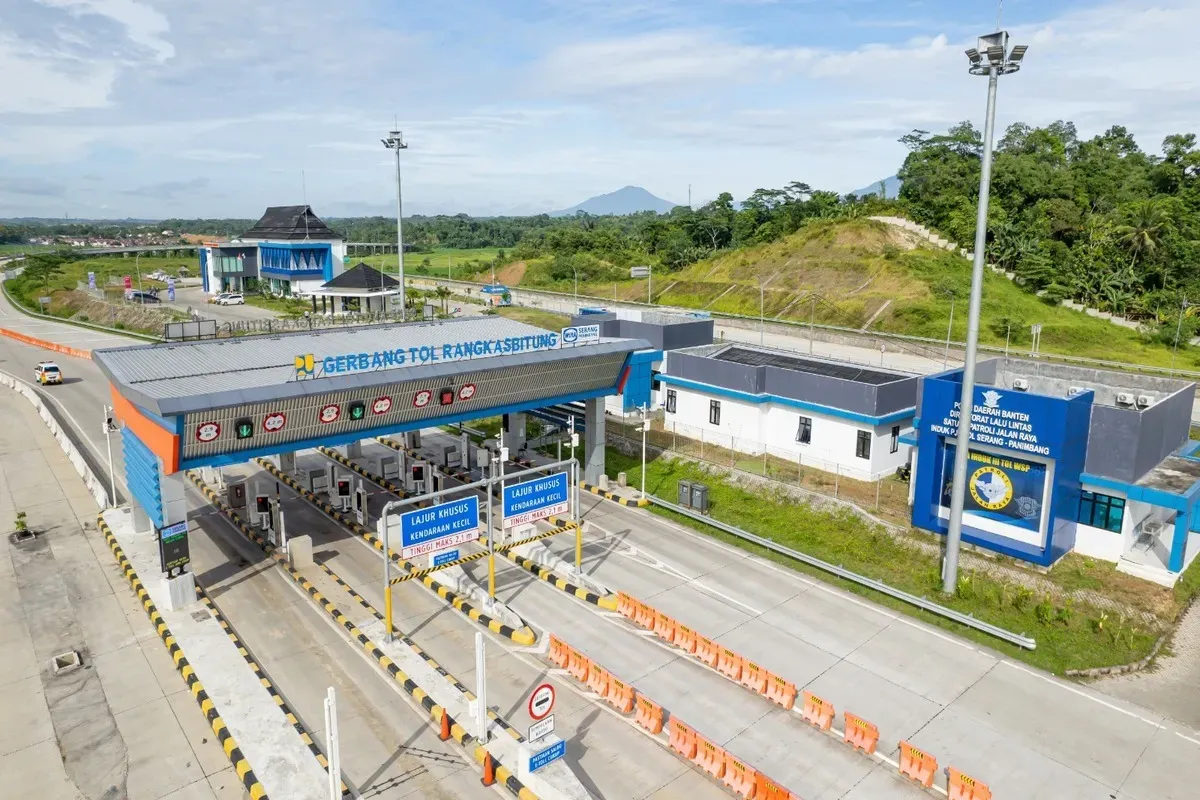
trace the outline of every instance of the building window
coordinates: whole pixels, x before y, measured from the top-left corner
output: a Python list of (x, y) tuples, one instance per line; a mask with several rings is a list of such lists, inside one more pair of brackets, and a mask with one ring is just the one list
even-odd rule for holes
[(710, 404), (709, 421), (711, 425), (719, 426), (720, 422), (721, 406), (720, 401), (714, 400), (710, 400)]
[(869, 460), (870, 456), (872, 434), (867, 431), (857, 431), (856, 453), (856, 457)]
[(890, 453), (894, 454), (898, 452), (900, 430), (900, 426), (893, 426), (891, 430)]
[(812, 422), (812, 418), (801, 416), (799, 419), (799, 424), (796, 436), (796, 442), (803, 444), (810, 444), (811, 440)]
[(677, 391), (669, 388), (666, 392), (666, 402), (665, 409), (667, 413), (676, 413), (677, 405)]
[(1125, 499), (1087, 491), (1082, 491), (1079, 506), (1078, 521), (1083, 524), (1117, 533), (1121, 532), (1125, 506)]

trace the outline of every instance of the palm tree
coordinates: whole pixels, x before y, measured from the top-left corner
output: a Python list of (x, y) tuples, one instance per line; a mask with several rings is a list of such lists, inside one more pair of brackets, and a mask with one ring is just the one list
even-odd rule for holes
[(1145, 258), (1154, 252), (1162, 235), (1168, 217), (1161, 204), (1156, 200), (1146, 200), (1133, 203), (1126, 216), (1126, 222), (1116, 228), (1115, 232), (1120, 242), (1131, 255), (1130, 268), (1138, 263), (1139, 258)]
[(444, 286), (439, 285), (435, 291), (435, 295), (440, 299), (443, 313), (448, 313), (448, 299), (451, 297), (452, 293), (450, 289)]

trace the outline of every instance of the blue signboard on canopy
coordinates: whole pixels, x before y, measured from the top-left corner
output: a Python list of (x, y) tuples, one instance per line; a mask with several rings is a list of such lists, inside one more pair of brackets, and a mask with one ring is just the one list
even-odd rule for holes
[(405, 513), (400, 516), (402, 555), (407, 558), (441, 550), (475, 540), (479, 535), (479, 512), (478, 497), (470, 495), (460, 499), (434, 506)]
[(569, 507), (569, 484), (567, 472), (563, 471), (551, 475), (512, 485), (505, 486), (502, 501), (504, 527), (512, 527), (566, 512)]
[(561, 739), (551, 745), (530, 756), (529, 765), (529, 771), (534, 772), (564, 757), (566, 752), (566, 741)]

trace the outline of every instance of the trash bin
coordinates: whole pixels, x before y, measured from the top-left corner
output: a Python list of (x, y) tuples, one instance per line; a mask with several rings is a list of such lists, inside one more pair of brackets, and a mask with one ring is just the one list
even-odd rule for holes
[(691, 487), (691, 505), (693, 509), (701, 513), (707, 513), (709, 507), (708, 492), (708, 488), (705, 484), (695, 483)]
[(690, 481), (680, 480), (678, 486), (678, 504), (685, 507), (690, 507), (692, 503), (692, 485)]

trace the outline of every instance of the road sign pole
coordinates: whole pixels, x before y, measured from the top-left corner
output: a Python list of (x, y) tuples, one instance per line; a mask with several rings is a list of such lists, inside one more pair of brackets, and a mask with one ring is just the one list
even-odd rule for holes
[(380, 518), (382, 530), (384, 565), (384, 589), (386, 641), (393, 642), (393, 615), (392, 588), (390, 574), (390, 561), (389, 532), (387, 516), (388, 510), (386, 506)]
[(580, 497), (579, 488), (579, 467), (578, 463), (573, 463), (572, 467), (574, 488), (573, 486), (574, 503), (572, 505), (572, 521), (575, 526), (575, 568), (577, 572), (581, 572), (582, 552), (582, 527), (579, 510), (579, 501)]
[[(477, 700), (476, 715), (477, 737), (481, 743), (486, 745), (489, 739), (486, 692), (486, 667), (485, 644), (482, 632), (477, 631), (475, 635), (476, 663), (476, 675), (477, 681), (476, 692)], [(492, 537), (489, 530), (489, 542)]]
[(324, 708), (327, 739), (328, 785), (331, 800), (340, 800), (342, 794), (341, 790), (340, 745), (338, 730), (335, 688), (328, 687), (327, 696), (324, 702)]
[(488, 463), (489, 471), (488, 480), (484, 488), (486, 499), (486, 533), (488, 541), (489, 553), (488, 557), (489, 565), (489, 596), (494, 597), (494, 537), (492, 512), (493, 494), (492, 488), (493, 484), (492, 480), (494, 472), (493, 463), (490, 459)]

